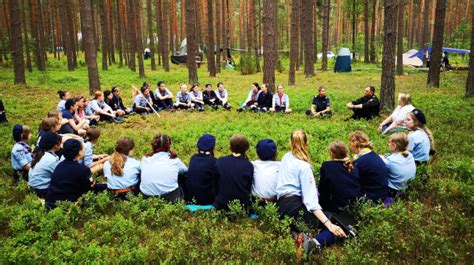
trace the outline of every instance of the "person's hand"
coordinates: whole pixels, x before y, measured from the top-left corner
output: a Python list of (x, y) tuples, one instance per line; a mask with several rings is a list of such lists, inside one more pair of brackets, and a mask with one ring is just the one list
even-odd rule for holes
[(383, 125), (380, 125), (378, 129), (379, 129), (380, 132), (383, 132)]
[(146, 111), (148, 112), (152, 110), (148, 107), (146, 107)]
[(338, 237), (344, 238), (348, 237), (347, 236), (341, 227), (338, 226), (331, 223), (330, 223), (325, 227), (327, 227), (329, 231)]
[(348, 109), (352, 109), (353, 108), (353, 104), (350, 102), (346, 104), (346, 105)]

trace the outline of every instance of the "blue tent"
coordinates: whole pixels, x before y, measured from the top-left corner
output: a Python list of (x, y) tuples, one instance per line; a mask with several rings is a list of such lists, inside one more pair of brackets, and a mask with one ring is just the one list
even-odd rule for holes
[(338, 53), (336, 60), (336, 63), (334, 67), (334, 72), (350, 72), (352, 71), (351, 64), (351, 54), (349, 49), (347, 48), (341, 48)]
[[(463, 54), (470, 53), (470, 50), (460, 49), (453, 48), (449, 48), (443, 47), (442, 50), (442, 52), (454, 53)], [(421, 59), (423, 59), (424, 50), (422, 47), (417, 53), (410, 56), (410, 58), (417, 57)], [(432, 47), (430, 46), (428, 46), (428, 53), (430, 54), (432, 51)]]

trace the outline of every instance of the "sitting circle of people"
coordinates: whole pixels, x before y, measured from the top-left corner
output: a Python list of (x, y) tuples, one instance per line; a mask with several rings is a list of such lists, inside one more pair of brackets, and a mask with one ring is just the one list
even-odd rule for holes
[[(215, 158), (216, 137), (207, 133), (198, 138), (196, 152), (186, 166), (173, 149), (173, 139), (165, 134), (156, 134), (151, 141), (150, 152), (140, 160), (133, 157), (135, 143), (133, 139), (121, 136), (117, 141), (112, 155), (96, 154), (93, 149), (100, 137), (98, 121), (121, 123), (125, 117), (134, 113), (149, 113), (162, 110), (193, 109), (203, 111), (205, 107), (231, 109), (227, 91), (221, 82), (214, 91), (211, 84), (206, 84), (202, 93), (198, 84), (192, 85), (189, 92), (186, 84), (181, 84), (174, 103), (172, 92), (167, 89), (165, 82), (159, 81), (154, 94), (150, 89), (151, 85), (146, 82), (136, 94), (132, 108), (124, 107), (119, 87), (113, 87), (111, 91), (96, 92), (92, 101), (82, 96), (73, 98), (69, 92), (58, 91), (61, 99), (55, 111), (50, 111), (41, 122), (35, 151), (29, 146), (33, 131), (30, 127), (18, 124), (13, 127), (13, 138), (16, 142), (10, 152), (15, 182), (24, 177), (30, 187), (39, 197), (45, 199), (46, 208), (55, 208), (60, 201), (76, 202), (84, 193), (108, 191), (118, 198), (125, 199), (128, 193), (145, 197), (159, 197), (168, 202), (173, 203), (183, 200), (195, 209), (215, 208), (224, 211), (229, 211), (228, 204), (237, 200), (249, 214), (254, 213), (254, 203), (261, 205), (274, 202), (281, 217), (289, 217), (319, 231), (315, 237), (303, 232), (299, 226), (292, 224), (291, 230), (300, 247), (308, 252), (334, 243), (353, 234), (354, 219), (347, 210), (360, 200), (366, 200), (387, 205), (401, 196), (408, 187), (409, 181), (415, 178), (417, 165), (426, 164), (434, 153), (434, 140), (423, 112), (412, 105), (410, 95), (399, 93), (397, 109), (379, 125), (379, 129), (383, 134), (393, 133), (388, 140), (389, 154), (382, 156), (376, 153), (367, 134), (361, 131), (353, 131), (348, 138), (348, 147), (341, 141), (332, 142), (328, 149), (330, 160), (323, 162), (319, 170), (319, 182), (315, 177), (309, 152), (311, 143), (305, 131), (299, 129), (292, 132), (289, 138), (289, 151), (277, 162), (278, 150), (276, 143), (270, 139), (262, 139), (255, 146), (258, 159), (251, 161), (247, 154), (251, 145), (243, 134), (234, 134), (229, 141), (229, 155)], [(237, 111), (275, 112), (290, 113), (289, 98), (280, 84), (275, 95), (269, 93), (267, 84), (260, 85), (253, 83), (247, 99)], [(379, 103), (373, 87), (366, 87), (364, 97), (347, 104), (355, 119), (370, 119), (378, 115)], [(317, 117), (332, 117), (332, 109), (324, 87), (319, 87), (307, 115)], [(92, 174), (102, 172), (107, 182), (98, 184)]]

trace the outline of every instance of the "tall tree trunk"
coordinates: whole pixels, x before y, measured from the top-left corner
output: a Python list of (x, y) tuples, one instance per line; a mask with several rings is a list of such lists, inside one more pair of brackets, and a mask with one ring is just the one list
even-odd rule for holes
[(369, 0), (365, 0), (364, 3), (364, 63), (367, 64), (369, 63)]
[(371, 31), (370, 46), (370, 63), (376, 63), (376, 55), (377, 53), (375, 41), (376, 39), (376, 28), (377, 18), (376, 20), (377, 14), (377, 1), (379, 0), (373, 0), (372, 19)]
[(113, 9), (112, 0), (107, 0), (107, 4), (106, 7), (108, 17), (108, 21), (107, 25), (108, 25), (108, 46), (109, 56), (108, 54), (109, 60), (109, 65), (117, 63), (116, 62), (115, 57), (114, 32)]
[(161, 65), (161, 59), (163, 56), (163, 20), (162, 1), (164, 0), (156, 0), (156, 5), (155, 5), (157, 21), (157, 27), (158, 47), (158, 64)]
[(23, 52), (21, 32), (21, 20), (20, 13), (19, 0), (9, 0), (10, 13), (11, 41), (11, 45), (12, 55), (14, 67), (14, 84), (26, 84), (25, 72)]
[(407, 34), (408, 40), (408, 49), (413, 49), (413, 42), (414, 22), (412, 21), (416, 21), (414, 15), (413, 8), (414, 10), (413, 5), (414, 5), (413, 0), (408, 0), (408, 16), (407, 27), (406, 27), (408, 30)]
[(305, 64), (304, 69), (305, 77), (311, 77), (315, 75), (314, 70), (314, 44), (313, 33), (314, 27), (313, 16), (314, 0), (302, 0), (303, 10), (302, 16), (304, 17), (305, 32), (304, 37), (304, 58)]
[(292, 0), (291, 7), (291, 16), (290, 33), (291, 37), (290, 42), (290, 63), (289, 76), (288, 85), (295, 85), (295, 74), (298, 57), (297, 57), (299, 45), (298, 30), (299, 19), (298, 14), (299, 2), (302, 0)]
[(155, 53), (155, 45), (153, 31), (153, 26), (152, 20), (153, 16), (152, 11), (152, 5), (151, 0), (147, 0), (146, 4), (147, 8), (147, 20), (148, 34), (150, 41), (150, 52), (151, 64), (151, 68), (152, 70), (156, 70)]
[(214, 35), (213, 16), (213, 0), (207, 0), (207, 4), (208, 26), (208, 41), (209, 45), (208, 50), (208, 60), (210, 76), (215, 78), (216, 74), (215, 55)]
[[(258, 10), (259, 14), (259, 18), (261, 17), (260, 0), (252, 0), (254, 9), (252, 18), (254, 27), (253, 33), (255, 57), (256, 69), (257, 72), (261, 72), (260, 61), (260, 43), (259, 41), (261, 37), (261, 27), (262, 29), (261, 23), (261, 19), (257, 20), (257, 10)], [(255, 6), (258, 6), (258, 9), (256, 9), (255, 10)], [(258, 24), (257, 26), (257, 22), (258, 20)]]
[(323, 40), (322, 47), (322, 71), (327, 71), (327, 63), (328, 65), (327, 55), (329, 47), (329, 18), (330, 0), (324, 0), (322, 21), (323, 23), (323, 31), (322, 42)]
[(427, 55), (428, 44), (430, 32), (429, 31), (430, 5), (431, 1), (429, 0), (425, 0), (424, 3), (424, 7), (423, 26), (421, 44), (423, 47), (423, 52), (424, 50), (423, 57), (423, 65), (427, 66), (427, 58), (426, 53)]
[(162, 36), (163, 38), (162, 44), (163, 50), (163, 68), (165, 72), (169, 72), (169, 55), (168, 57), (169, 51), (169, 45), (168, 34), (169, 30), (168, 28), (169, 20), (168, 16), (169, 10), (169, 0), (163, 0), (163, 26), (162, 30), (163, 32)]
[(273, 93), (275, 90), (275, 71), (276, 63), (278, 59), (278, 50), (277, 46), (278, 34), (277, 29), (275, 26), (277, 19), (277, 11), (278, 5), (277, 1), (271, 0), (263, 0), (263, 16), (262, 20), (263, 24), (263, 32), (264, 34), (263, 39), (266, 41), (263, 41), (263, 55), (264, 59), (263, 70), (263, 83), (268, 84), (269, 91)]
[[(474, 15), (471, 14), (471, 37), (470, 52), (471, 50), (469, 57), (470, 57), (469, 66), (468, 77), (466, 81), (466, 96), (469, 97), (474, 97), (474, 46)], [(474, 4), (472, 1), (471, 4), (471, 10), (474, 10)]]
[(437, 0), (436, 5), (436, 9), (434, 31), (432, 43), (432, 51), (429, 70), (427, 84), (434, 87), (439, 87), (440, 79), (440, 70), (442, 51), (444, 36), (445, 17), (446, 13), (446, 7), (447, 3), (446, 0)]
[(102, 70), (106, 71), (108, 68), (107, 58), (108, 52), (108, 32), (107, 34), (108, 29), (107, 22), (107, 18), (104, 5), (106, 0), (99, 0), (99, 10), (100, 16), (101, 36), (101, 42), (102, 62)]
[(135, 21), (136, 31), (135, 40), (137, 48), (137, 56), (139, 67), (139, 77), (144, 79), (145, 75), (144, 67), (143, 54), (143, 43), (142, 36), (143, 36), (142, 32), (141, 17), (140, 15), (142, 10), (141, 5), (141, 1), (135, 1)]
[(136, 53), (136, 32), (134, 6), (134, 1), (132, 0), (128, 0), (128, 13), (127, 11), (128, 17), (128, 27), (129, 39), (128, 37), (129, 45), (129, 66), (132, 71), (136, 72), (136, 61), (135, 57)]
[(39, 20), (38, 11), (37, 4), (38, 6), (37, 0), (30, 0), (31, 23), (31, 28), (33, 37), (35, 41), (34, 50), (36, 62), (36, 65), (39, 71), (46, 71), (45, 66), (43, 47), (41, 39), (39, 32)]
[(37, 2), (37, 6), (36, 4), (37, 10), (37, 15), (38, 31), (38, 35), (40, 43), (40, 53), (42, 57), (42, 62), (44, 69), (42, 70), (46, 70), (46, 63), (45, 65), (46, 59), (46, 47), (47, 47), (44, 34), (45, 34), (45, 29), (43, 15), (42, 9), (43, 10), (42, 6), (43, 4), (41, 0), (36, 0)]
[(299, 15), (299, 30), (300, 28), (299, 34), (300, 42), (299, 51), (298, 62), (296, 70), (298, 71), (301, 65), (303, 65), (304, 55), (304, 34), (305, 36), (304, 28), (305, 30), (303, 11), (304, 8), (303, 4), (303, 0), (300, 0), (301, 4), (299, 10), (298, 9)]
[(186, 27), (187, 49), (187, 55), (188, 77), (188, 82), (191, 84), (198, 83), (198, 78), (197, 74), (196, 61), (197, 50), (196, 39), (196, 16), (195, 11), (196, 13), (194, 2), (193, 0), (186, 0)]
[(82, 30), (85, 52), (85, 57), (88, 69), (89, 85), (89, 92), (92, 96), (96, 91), (100, 89), (99, 75), (97, 63), (97, 53), (96, 46), (94, 38), (94, 31), (93, 29), (94, 25), (92, 19), (91, 0), (80, 0), (80, 10), (82, 22)]
[[(22, 0), (22, 16), (23, 20), (22, 21), (23, 31), (23, 35), (25, 39), (26, 57), (26, 67), (29, 72), (32, 72), (32, 66), (30, 53), (30, 49), (28, 33), (27, 26), (27, 20), (26, 11), (27, 5), (26, 0)], [(1, 58), (1, 54), (0, 56)]]
[(397, 0), (384, 0), (384, 32), (383, 45), (382, 68), (381, 91), (381, 108), (383, 112), (389, 113), (393, 109), (394, 105), (395, 83), (395, 59), (394, 61), (396, 38), (397, 5)]
[(124, 58), (122, 41), (123, 39), (122, 25), (121, 18), (121, 0), (116, 0), (116, 11), (115, 15), (116, 19), (117, 35), (116, 33), (117, 41), (117, 47), (119, 54), (119, 65), (120, 67), (123, 66), (123, 56)]
[[(71, 0), (67, 0), (66, 8), (68, 33), (68, 37), (70, 44), (70, 52), (72, 63), (72, 69), (70, 70), (74, 70), (77, 66), (76, 45), (76, 41), (77, 35), (74, 29), (75, 28), (74, 21), (74, 13), (72, 9), (73, 7), (73, 3), (75, 3)], [(96, 41), (96, 45), (98, 45), (98, 41)]]
[[(319, 12), (318, 6), (318, 2), (317, 0), (313, 0), (314, 9), (313, 12), (313, 22), (314, 26), (313, 34), (314, 52), (314, 61), (316, 64), (318, 57), (317, 59), (318, 49), (318, 10)], [(288, 24), (287, 31), (288, 32), (290, 27)], [(289, 38), (288, 37), (288, 41), (287, 44), (289, 42)]]
[(62, 39), (63, 49), (66, 54), (67, 58), (67, 64), (69, 72), (74, 70), (72, 51), (73, 48), (70, 46), (73, 46), (71, 42), (71, 37), (69, 37), (69, 31), (67, 19), (67, 15), (65, 14), (61, 14), (61, 12), (65, 12), (67, 8), (68, 3), (65, 1), (61, 0), (57, 0), (60, 5), (59, 6), (60, 11), (59, 9), (61, 19)]
[(398, 0), (398, 13), (397, 18), (398, 16), (397, 23), (397, 53), (396, 70), (396, 74), (399, 75), (403, 75), (403, 49), (404, 27), (404, 11), (405, 7), (404, 2), (406, 0)]
[(220, 48), (221, 50), (220, 40), (221, 42), (221, 29), (222, 25), (221, 21), (221, 0), (216, 0), (215, 8), (216, 24), (215, 22), (216, 34), (216, 73), (220, 73), (221, 53)]

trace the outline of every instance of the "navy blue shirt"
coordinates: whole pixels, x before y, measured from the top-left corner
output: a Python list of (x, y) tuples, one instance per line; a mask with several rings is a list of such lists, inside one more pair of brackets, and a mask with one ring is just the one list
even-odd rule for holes
[(240, 200), (240, 203), (247, 207), (251, 205), (250, 197), (253, 180), (253, 176), (254, 170), (251, 162), (242, 157), (238, 157), (231, 155), (218, 158), (216, 162), (215, 172), (218, 184), (217, 187), (218, 188), (214, 206), (218, 209), (228, 209), (227, 204), (235, 199)]
[(319, 95), (313, 97), (312, 104), (316, 106), (316, 112), (319, 112), (324, 110), (328, 107), (330, 106), (330, 100), (327, 96), (321, 97)]
[(191, 159), (189, 164), (188, 171), (186, 178), (185, 187), (185, 197), (186, 201), (190, 202), (194, 199), (197, 205), (212, 205), (215, 199), (216, 184), (216, 177), (214, 172), (217, 159), (213, 156), (199, 153), (194, 155)]
[(386, 198), (388, 189), (388, 171), (385, 164), (379, 155), (372, 151), (368, 153), (363, 155), (354, 161), (355, 166), (358, 168), (359, 172), (361, 186), (363, 194), (366, 194), (367, 198), (373, 201), (383, 200)]
[(319, 202), (322, 208), (327, 211), (338, 212), (340, 208), (343, 208), (350, 205), (362, 196), (358, 169), (355, 166), (353, 172), (349, 172), (347, 168), (344, 165), (342, 161), (324, 161), (320, 169), (320, 180), (318, 189), (319, 193)]
[(209, 104), (211, 104), (211, 101), (209, 101), (213, 99), (217, 100), (217, 97), (215, 92), (214, 91), (210, 91), (204, 90), (203, 93), (203, 99), (204, 103)]
[(259, 97), (258, 95), (257, 103), (258, 107), (262, 108), (265, 107), (268, 109), (270, 109), (272, 106), (272, 102), (273, 96), (268, 90), (267, 93), (260, 92)]
[(73, 113), (72, 113), (68, 110), (63, 110), (61, 111), (62, 113), (62, 117), (65, 119), (69, 119), (67, 120), (73, 119)]
[(70, 201), (75, 202), (84, 194), (88, 192), (91, 188), (92, 181), (91, 176), (91, 172), (89, 168), (75, 161), (69, 160), (64, 160), (57, 165), (51, 177), (51, 180), (48, 192), (46, 198), (46, 204), (50, 207), (54, 207), (57, 201)]

